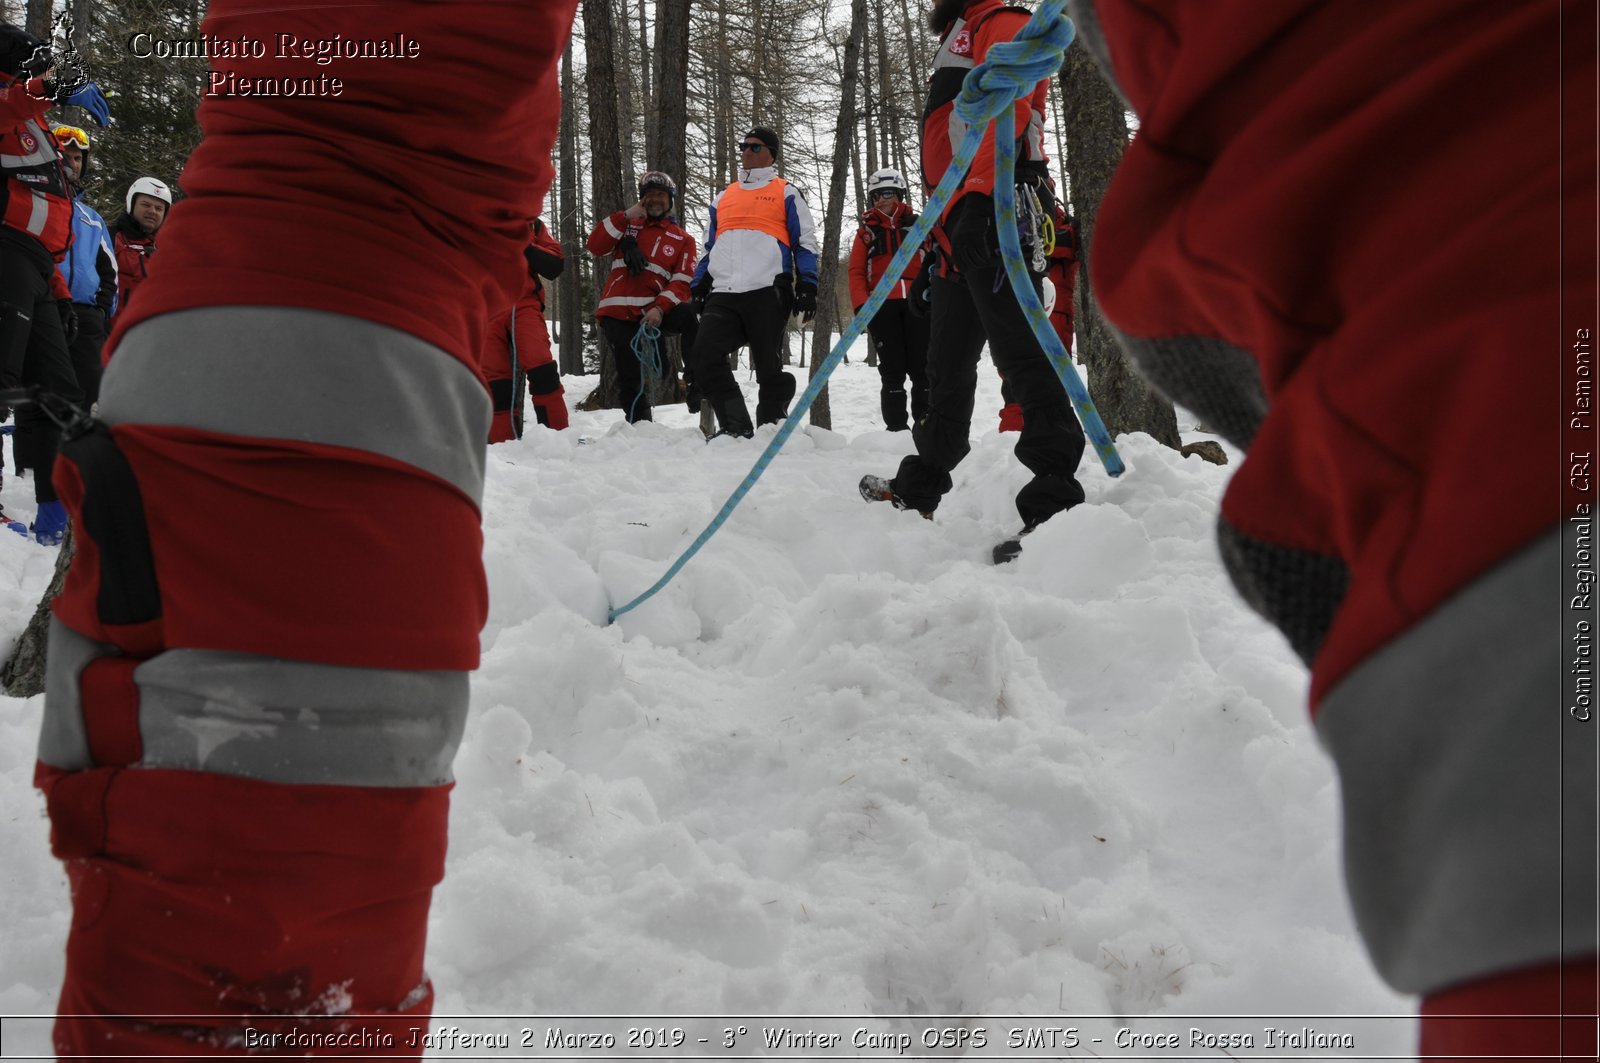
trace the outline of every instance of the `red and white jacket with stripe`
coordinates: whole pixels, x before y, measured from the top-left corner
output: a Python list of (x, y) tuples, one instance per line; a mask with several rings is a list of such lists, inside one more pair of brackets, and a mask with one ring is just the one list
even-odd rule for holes
[[(917, 222), (918, 216), (906, 203), (897, 201), (889, 212), (875, 207), (864, 212), (851, 251), (849, 266), (849, 283), (852, 307), (857, 311), (865, 303), (895, 254), (899, 251), (907, 233)], [(922, 266), (923, 253), (920, 249), (911, 259), (906, 269), (890, 291), (888, 300), (904, 299)]]
[[(71, 243), (72, 204), (61, 156), (42, 118), (53, 104), (42, 96), (39, 81), (21, 82), (0, 74), (0, 225), (35, 238), (57, 263), (63, 259)], [(64, 282), (52, 271), (52, 290), (58, 298), (70, 298)]]
[[(600, 221), (589, 235), (586, 246), (591, 253), (599, 256), (612, 255), (609, 275), (595, 315), (633, 321), (639, 320), (651, 307), (658, 307), (664, 315), (690, 299), (690, 286), (697, 255), (696, 240), (668, 218), (634, 221), (628, 218), (625, 211), (617, 211)], [(630, 272), (617, 246), (629, 234), (634, 237), (647, 262), (647, 267), (636, 274)]]

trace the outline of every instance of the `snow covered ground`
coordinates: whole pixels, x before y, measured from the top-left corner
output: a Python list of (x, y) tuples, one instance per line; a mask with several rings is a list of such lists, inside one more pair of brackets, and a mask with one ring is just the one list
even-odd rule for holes
[[(831, 383), (833, 431), (801, 430), (721, 531), (662, 594), (608, 627), (605, 614), (651, 584), (717, 511), (772, 434), (705, 444), (683, 407), (658, 410), (658, 423), (626, 427), (616, 411), (574, 414), (574, 428), (492, 447), (484, 518), (491, 610), (455, 792), (448, 878), (434, 899), (429, 961), (441, 1015), (730, 1015), (865, 1015), (1038, 1015), (1100, 1033), (1206, 1024), (1169, 1016), (1278, 1015), (1244, 1025), (1353, 1031), (1355, 1049), (1315, 1057), (1406, 1057), (1416, 1041), (1411, 1001), (1381, 986), (1356, 939), (1341, 884), (1335, 783), (1305, 718), (1305, 674), (1279, 637), (1234, 598), (1212, 543), (1217, 500), (1232, 470), (1181, 457), (1140, 435), (1119, 441), (1129, 472), (1110, 481), (1090, 453), (1082, 469), (1089, 502), (1039, 529), (1016, 564), (992, 567), (989, 548), (1019, 526), (1011, 498), (1027, 476), (995, 429), (999, 381), (984, 363), (971, 453), (934, 522), (856, 497), (862, 473), (890, 474), (911, 440), (879, 428), (876, 376), (860, 347)], [(30, 778), (39, 701), (0, 698), (1, 1015), (52, 1012), (69, 905)], [(0, 648), (21, 631), (50, 573), (53, 552), (0, 534)], [(5, 1036), (5, 1054), (47, 1051), (44, 1022)], [(8, 479), (0, 503), (26, 520), (31, 490)], [(1127, 1058), (1108, 1042), (1048, 1056)], [(569, 402), (585, 396), (593, 381), (568, 378)], [(1375, 1023), (1318, 1016), (1395, 1016)]]

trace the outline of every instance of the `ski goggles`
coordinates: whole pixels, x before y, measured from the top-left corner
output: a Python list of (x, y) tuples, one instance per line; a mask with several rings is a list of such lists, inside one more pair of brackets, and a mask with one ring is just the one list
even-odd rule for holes
[(69, 143), (75, 142), (81, 149), (88, 150), (90, 146), (88, 134), (82, 128), (67, 126), (59, 126), (52, 129), (52, 135), (59, 146), (64, 147)]

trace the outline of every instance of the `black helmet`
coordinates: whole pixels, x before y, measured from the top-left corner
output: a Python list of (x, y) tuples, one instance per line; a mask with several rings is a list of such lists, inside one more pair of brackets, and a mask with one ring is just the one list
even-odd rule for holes
[(0, 72), (12, 76), (35, 76), (44, 73), (53, 63), (48, 45), (22, 28), (9, 23), (0, 23)]
[(640, 176), (638, 184), (638, 193), (641, 199), (650, 189), (660, 189), (667, 192), (672, 201), (676, 201), (676, 187), (671, 177), (662, 171), (651, 170), (644, 173)]

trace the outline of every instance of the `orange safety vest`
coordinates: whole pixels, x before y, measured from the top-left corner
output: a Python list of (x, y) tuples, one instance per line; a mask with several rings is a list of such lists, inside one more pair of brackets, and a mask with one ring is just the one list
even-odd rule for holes
[(717, 201), (716, 231), (718, 235), (737, 230), (755, 230), (768, 234), (785, 246), (791, 245), (787, 221), (786, 193), (787, 183), (781, 178), (775, 178), (759, 189), (745, 189), (737, 181), (729, 186)]

